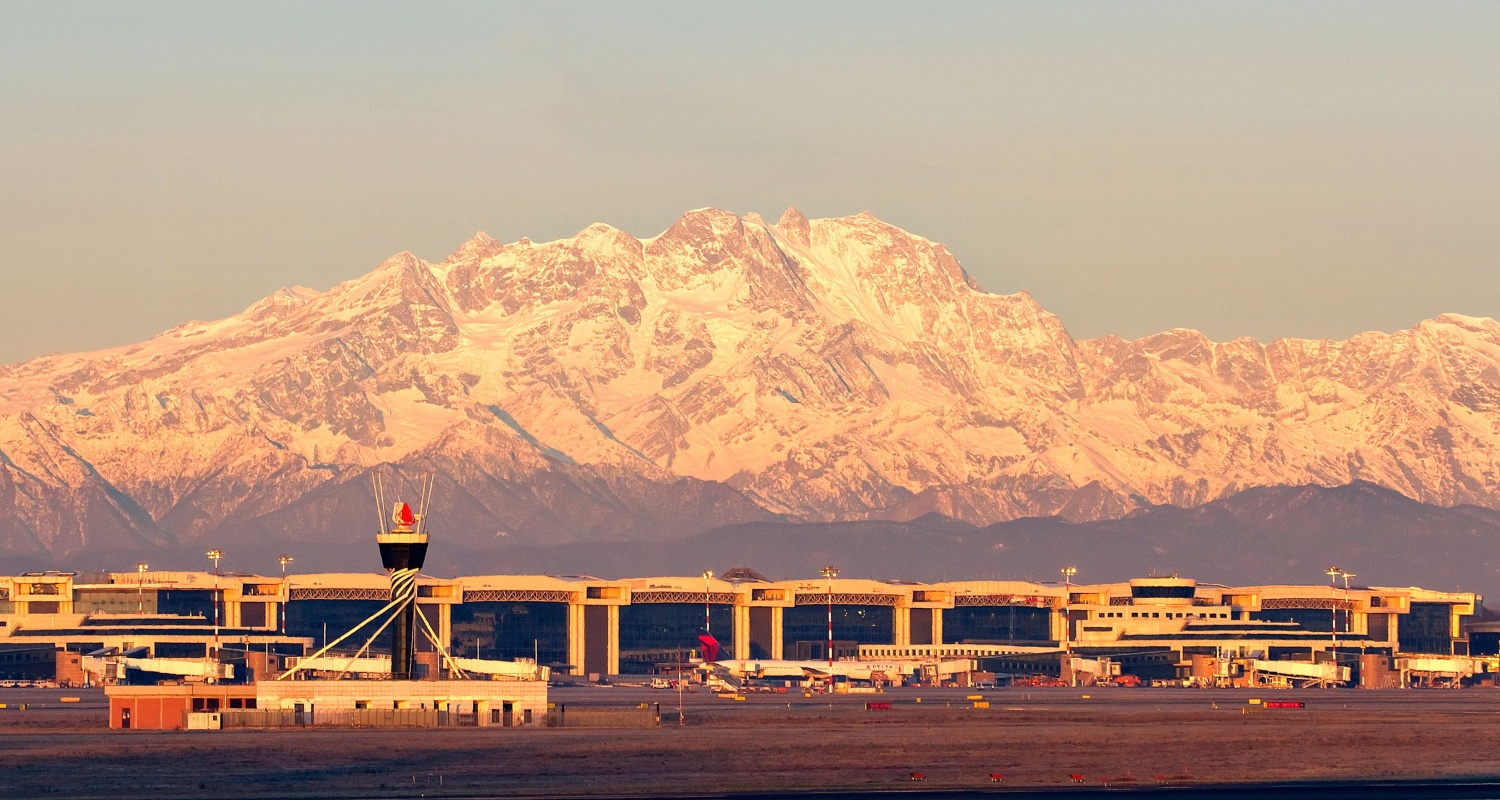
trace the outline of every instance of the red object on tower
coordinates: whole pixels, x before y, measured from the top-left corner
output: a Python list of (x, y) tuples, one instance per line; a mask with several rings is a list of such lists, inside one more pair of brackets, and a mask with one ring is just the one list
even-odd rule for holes
[(408, 503), (400, 502), (396, 505), (395, 520), (398, 525), (409, 527), (414, 524), (414, 516)]

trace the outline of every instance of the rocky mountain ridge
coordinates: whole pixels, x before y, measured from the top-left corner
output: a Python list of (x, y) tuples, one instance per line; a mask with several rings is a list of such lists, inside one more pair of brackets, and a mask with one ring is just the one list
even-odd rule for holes
[(323, 292), (286, 288), (221, 321), (187, 323), (139, 345), (0, 366), (0, 500), (13, 511), (0, 521), (0, 544), (7, 552), (61, 554), (232, 539), (337, 539), (367, 532), (369, 475), (438, 474), (438, 506), (465, 543), (670, 539), (738, 522), (910, 520), (934, 513), (981, 525), (1021, 517), (1058, 515), (1074, 521), (1116, 518), (1147, 505), (1196, 506), (1250, 487), (1368, 481), (1430, 504), (1500, 507), (1500, 323), (1448, 314), (1396, 333), (1367, 333), (1345, 340), (1211, 341), (1197, 331), (1175, 330), (1140, 339), (1077, 340), (1027, 295), (983, 292), (945, 248), (867, 215), (810, 221), (791, 209), (777, 222), (700, 208), (649, 240), (598, 223), (564, 241), (500, 243), (480, 233), (438, 264), (399, 253), (366, 275)]

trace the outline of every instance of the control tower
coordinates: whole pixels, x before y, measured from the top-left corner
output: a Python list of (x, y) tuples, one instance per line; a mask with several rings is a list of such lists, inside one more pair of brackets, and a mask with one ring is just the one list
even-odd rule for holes
[(401, 602), (392, 623), (392, 649), (391, 676), (393, 680), (412, 680), (414, 671), (416, 619), (416, 578), (423, 565), (428, 547), (428, 537), (422, 525), (422, 520), (414, 514), (407, 503), (399, 502), (394, 505), (391, 530), (376, 534), (383, 565), (390, 574), (392, 603)]

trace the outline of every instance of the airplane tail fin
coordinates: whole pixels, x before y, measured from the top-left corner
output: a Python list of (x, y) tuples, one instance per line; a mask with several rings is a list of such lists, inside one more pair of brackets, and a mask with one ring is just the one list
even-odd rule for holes
[(718, 661), (720, 652), (722, 648), (719, 642), (710, 634), (702, 634), (697, 637), (702, 646), (703, 651), (704, 661), (708, 663), (712, 663)]

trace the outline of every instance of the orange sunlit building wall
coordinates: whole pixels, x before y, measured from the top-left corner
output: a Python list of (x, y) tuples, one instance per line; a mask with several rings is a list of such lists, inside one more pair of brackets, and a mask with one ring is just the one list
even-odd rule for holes
[(256, 707), (255, 685), (219, 685), (131, 686), (119, 685), (106, 687), (106, 693), (110, 701), (109, 724), (111, 729), (150, 730), (181, 730), (187, 728), (187, 714), (196, 711), (217, 711), (221, 709)]

